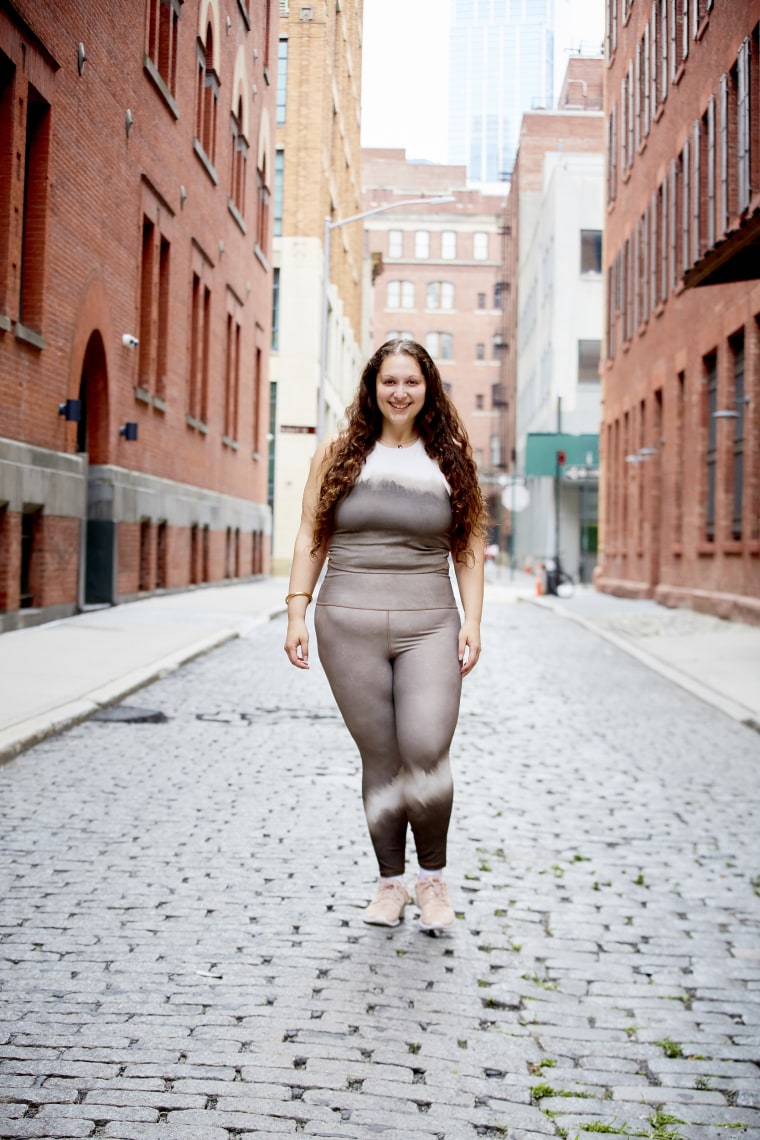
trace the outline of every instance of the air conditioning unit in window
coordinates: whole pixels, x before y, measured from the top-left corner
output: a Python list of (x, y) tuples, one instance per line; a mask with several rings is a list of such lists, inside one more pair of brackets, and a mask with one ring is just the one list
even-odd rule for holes
[(280, 0), (279, 8), (280, 12), (280, 15), (289, 16), (289, 5), (288, 0)]

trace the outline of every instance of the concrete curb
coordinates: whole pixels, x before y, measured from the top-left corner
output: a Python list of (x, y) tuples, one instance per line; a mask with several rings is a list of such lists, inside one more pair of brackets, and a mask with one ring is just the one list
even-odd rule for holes
[(40, 715), (15, 724), (0, 732), (0, 764), (10, 761), (17, 755), (43, 740), (85, 720), (101, 708), (119, 701), (129, 694), (174, 671), (181, 666), (240, 636), (240, 632), (232, 629), (222, 629), (89, 692), (78, 699), (59, 706)]
[(524, 597), (525, 601), (572, 621), (625, 652), (642, 664), (673, 682), (700, 699), (709, 704), (746, 727), (760, 732), (760, 726), (755, 719), (752, 710), (715, 691), (694, 678), (641, 649), (632, 642), (584, 617), (557, 605), (547, 598), (541, 597)]

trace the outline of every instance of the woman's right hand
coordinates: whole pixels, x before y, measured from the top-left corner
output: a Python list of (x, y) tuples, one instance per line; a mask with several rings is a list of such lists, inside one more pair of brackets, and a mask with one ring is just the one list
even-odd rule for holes
[(309, 669), (308, 657), (309, 635), (305, 618), (289, 618), (284, 649), (291, 663), (298, 668)]

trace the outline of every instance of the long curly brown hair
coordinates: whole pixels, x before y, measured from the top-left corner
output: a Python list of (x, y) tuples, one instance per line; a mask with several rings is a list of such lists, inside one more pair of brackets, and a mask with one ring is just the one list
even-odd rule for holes
[(335, 513), (338, 503), (352, 488), (359, 476), (366, 458), (383, 431), (383, 416), (378, 406), (376, 391), (377, 377), (383, 361), (389, 356), (398, 354), (410, 356), (418, 363), (425, 381), (425, 401), (413, 424), (429, 456), (436, 460), (451, 489), (450, 500), (452, 519), (449, 535), (453, 557), (457, 561), (468, 562), (473, 556), (470, 539), (485, 537), (486, 510), (467, 433), (456, 409), (444, 390), (440, 374), (432, 358), (419, 343), (407, 339), (392, 339), (378, 348), (365, 366), (356, 395), (346, 411), (347, 425), (326, 452), (313, 532), (313, 553), (328, 542), (333, 532)]

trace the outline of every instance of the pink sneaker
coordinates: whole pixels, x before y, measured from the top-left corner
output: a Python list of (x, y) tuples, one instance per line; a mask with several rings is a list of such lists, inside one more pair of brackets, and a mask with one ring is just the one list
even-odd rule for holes
[(411, 898), (405, 886), (394, 879), (388, 879), (380, 878), (378, 882), (373, 900), (366, 909), (363, 916), (363, 921), (368, 924), (394, 927), (398, 925), (403, 917), (404, 906), (411, 902)]
[(418, 880), (416, 886), (416, 901), (420, 911), (420, 929), (431, 931), (448, 929), (454, 925), (456, 916), (451, 905), (446, 884), (442, 878), (437, 876), (430, 876)]

